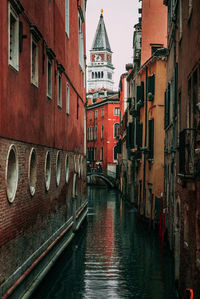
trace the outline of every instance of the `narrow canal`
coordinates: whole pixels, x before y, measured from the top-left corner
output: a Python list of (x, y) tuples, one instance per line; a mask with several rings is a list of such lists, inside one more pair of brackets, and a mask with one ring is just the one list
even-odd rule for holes
[(71, 246), (64, 252), (55, 265), (31, 298), (61, 298), (68, 299), (73, 298), (102, 299), (111, 298), (116, 299), (121, 298), (150, 299), (172, 299), (176, 298), (173, 276), (173, 261), (167, 249), (163, 252), (160, 248), (160, 243), (156, 233), (149, 231), (147, 227), (137, 220), (137, 215), (136, 210), (121, 201), (119, 194), (115, 191), (103, 188), (88, 187), (89, 203), (89, 209), (87, 225), (83, 227)]

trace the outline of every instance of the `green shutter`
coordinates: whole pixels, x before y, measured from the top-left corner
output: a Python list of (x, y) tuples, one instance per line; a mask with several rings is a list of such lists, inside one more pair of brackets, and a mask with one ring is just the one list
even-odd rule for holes
[(149, 153), (148, 157), (149, 159), (153, 159), (154, 153), (154, 119), (152, 119), (148, 121), (148, 143)]
[[(148, 77), (148, 96), (148, 100), (151, 101), (154, 99), (155, 91), (155, 76), (153, 73), (153, 75)], [(150, 93), (151, 95), (150, 97), (149, 95)]]

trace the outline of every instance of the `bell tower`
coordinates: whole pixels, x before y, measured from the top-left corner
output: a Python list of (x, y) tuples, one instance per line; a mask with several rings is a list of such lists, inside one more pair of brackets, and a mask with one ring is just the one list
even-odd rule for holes
[(114, 68), (112, 62), (112, 53), (107, 33), (104, 21), (103, 14), (103, 10), (101, 10), (100, 20), (99, 21), (93, 42), (92, 47), (90, 51), (90, 62), (88, 66), (88, 91), (102, 89), (113, 90), (113, 83), (114, 85), (113, 78)]

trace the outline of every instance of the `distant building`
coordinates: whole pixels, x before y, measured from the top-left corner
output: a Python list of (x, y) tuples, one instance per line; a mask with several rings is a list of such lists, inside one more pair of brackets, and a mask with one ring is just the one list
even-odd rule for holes
[(49, 267), (66, 246), (85, 217), (87, 212), (86, 189), (86, 138), (86, 124), (85, 53), (85, 17), (86, 1), (65, 0), (43, 1), (11, 0), (1, 0), (0, 13), (0, 66), (1, 72), (0, 95), (0, 195), (0, 297), (22, 298), (25, 294), (28, 298)]
[(120, 104), (118, 92), (113, 91), (113, 74), (114, 68), (112, 64), (112, 53), (102, 13), (101, 13), (90, 55), (90, 63), (88, 67), (88, 83), (87, 106), (87, 155), (88, 163), (92, 168), (96, 168), (100, 164), (103, 170), (112, 175), (116, 175), (117, 159), (117, 140), (119, 135), (120, 113)]
[(100, 18), (90, 53), (90, 62), (88, 66), (88, 82), (87, 80), (88, 87), (88, 91), (102, 89), (113, 90), (113, 85), (114, 83), (113, 78), (114, 68), (112, 62), (112, 53), (107, 33), (102, 12)]

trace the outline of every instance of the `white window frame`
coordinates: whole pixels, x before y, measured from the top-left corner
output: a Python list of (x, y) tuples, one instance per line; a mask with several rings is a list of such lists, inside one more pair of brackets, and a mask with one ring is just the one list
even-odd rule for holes
[[(51, 100), (52, 98), (52, 88), (53, 82), (52, 78), (53, 70), (52, 72), (53, 68), (52, 65), (52, 61), (48, 56), (47, 59), (47, 95)], [(50, 62), (51, 68), (51, 72), (50, 77), (51, 75), (50, 80), (50, 94), (49, 91), (49, 70), (48, 68)]]
[(65, 31), (69, 39), (69, 20), (70, 22), (69, 13), (69, 0), (65, 0)]
[[(10, 3), (9, 1), (8, 10), (8, 64), (12, 66), (15, 70), (19, 71), (19, 17), (18, 15)], [(13, 52), (13, 56), (11, 56), (11, 34), (10, 30), (11, 14), (14, 19), (15, 19), (14, 40), (14, 47), (12, 51)]]
[[(114, 107), (114, 114), (115, 116), (119, 116), (120, 114), (120, 108), (118, 107)], [(116, 111), (117, 111), (117, 112), (116, 113)]]
[[(34, 38), (32, 34), (31, 39), (31, 83), (33, 83), (37, 88), (38, 86), (38, 76), (39, 72), (38, 65), (38, 43)], [(32, 49), (33, 51), (32, 45), (34, 44), (36, 49), (35, 64), (35, 72), (33, 77), (33, 53)]]
[(62, 73), (58, 71), (58, 77), (57, 84), (58, 84), (57, 88), (58, 94), (57, 93), (58, 98), (57, 103), (58, 107), (62, 108)]
[[(118, 128), (118, 131), (119, 131), (120, 128), (120, 124), (119, 123), (116, 123), (114, 124), (114, 138), (118, 137), (119, 136), (119, 134), (117, 135), (117, 134), (115, 134), (116, 132), (115, 132), (116, 128)], [(119, 133), (119, 132), (118, 132)]]
[(68, 82), (66, 85), (66, 114), (68, 114), (69, 116), (70, 110), (70, 90)]

